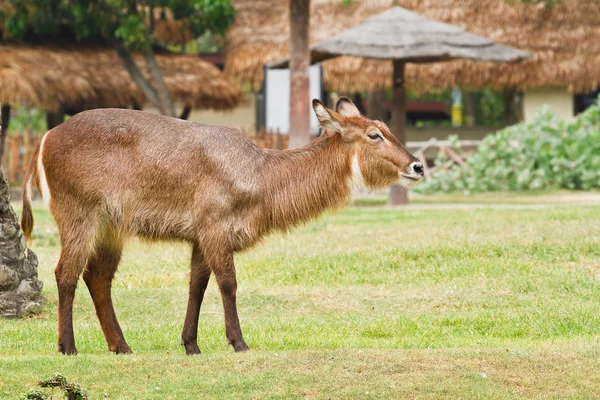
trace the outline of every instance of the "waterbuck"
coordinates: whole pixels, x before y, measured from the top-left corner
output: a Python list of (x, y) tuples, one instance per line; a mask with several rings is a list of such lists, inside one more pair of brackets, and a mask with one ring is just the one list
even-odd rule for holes
[(325, 133), (303, 148), (279, 151), (258, 147), (234, 129), (200, 124), (143, 112), (123, 109), (97, 109), (80, 113), (45, 134), (33, 157), (24, 185), (22, 227), (26, 238), (30, 240), (33, 223), (31, 204), (32, 184), (36, 184), (58, 227), (61, 245), (60, 259), (55, 270), (59, 298), (58, 313), (58, 350), (64, 354), (76, 354), (72, 317), (73, 298), (81, 273), (89, 290), (110, 351), (131, 354), (115, 315), (111, 297), (111, 283), (119, 263), (125, 239), (132, 235), (154, 240), (174, 240), (189, 242), (192, 248), (189, 299), (181, 339), (187, 354), (199, 354), (197, 332), (200, 307), (211, 273), (215, 276), (223, 301), (227, 339), (236, 352), (249, 350), (242, 336), (236, 306), (236, 276), (233, 254), (250, 247), (269, 232), (287, 229), (317, 216), (325, 210), (339, 208), (348, 202), (354, 187), (382, 188), (396, 183), (408, 187), (423, 178), (423, 166), (395, 138), (384, 123), (363, 117), (349, 99), (341, 97), (332, 111), (317, 100), (313, 100), (313, 109)]

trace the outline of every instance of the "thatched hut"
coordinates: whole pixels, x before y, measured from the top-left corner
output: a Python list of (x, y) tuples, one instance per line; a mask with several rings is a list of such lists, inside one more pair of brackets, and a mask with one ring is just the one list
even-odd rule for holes
[[(498, 43), (527, 50), (531, 53), (530, 59), (518, 64), (499, 64), (475, 62), (466, 60), (406, 66), (406, 85), (416, 91), (440, 91), (456, 85), (473, 88), (513, 89), (534, 96), (537, 89), (557, 87), (560, 93), (579, 93), (593, 91), (600, 85), (600, 9), (596, 0), (573, 0), (548, 3), (526, 3), (514, 0), (505, 1), (489, 0), (397, 0), (396, 4), (431, 19), (459, 26), (465, 30), (491, 39)], [(234, 79), (251, 81), (257, 89), (262, 81), (262, 64), (288, 57), (289, 15), (289, 1), (274, 2), (258, 0), (234, 0), (237, 20), (226, 36), (227, 54), (225, 72)], [(343, 30), (360, 23), (370, 16), (380, 13), (393, 5), (393, 0), (366, 0), (347, 2), (336, 0), (311, 0), (311, 44), (330, 37)], [(325, 84), (328, 89), (348, 92), (357, 91), (368, 91), (391, 86), (392, 62), (346, 57), (323, 62)], [(543, 89), (545, 99), (554, 92)]]
[[(0, 42), (0, 104), (26, 104), (38, 107), (49, 112), (55, 112), (62, 108), (76, 110), (103, 107), (128, 107), (134, 104), (142, 106), (146, 103), (145, 96), (129, 75), (115, 51), (105, 46), (92, 46), (70, 42), (49, 42), (32, 44)], [(171, 94), (177, 103), (196, 109), (229, 109), (234, 107), (240, 99), (239, 88), (228, 80), (217, 68), (195, 56), (159, 52), (156, 56)], [(141, 56), (137, 57), (138, 65), (144, 66), (145, 62)]]
[[(47, 42), (38, 41), (34, 44), (23, 42), (0, 42), (0, 102), (2, 106), (2, 125), (4, 134), (9, 125), (11, 105), (21, 104), (35, 107), (46, 112), (48, 127), (55, 126), (62, 122), (65, 114), (73, 114), (87, 109), (111, 107), (140, 108), (150, 104), (143, 93), (130, 76), (114, 49), (97, 43), (82, 44), (72, 41), (56, 40)], [(231, 110), (239, 104), (241, 97), (239, 86), (234, 83), (212, 64), (192, 55), (174, 54), (158, 50), (156, 57), (173, 100), (181, 110), (181, 117), (196, 120), (198, 115), (191, 110)], [(33, 144), (26, 134), (26, 138), (16, 137), (9, 145), (11, 163), (9, 170), (11, 181), (19, 181), (18, 173), (26, 163)], [(143, 74), (149, 76), (143, 56), (134, 56)], [(0, 139), (0, 160), (4, 152), (6, 137), (3, 133)], [(24, 140), (26, 153), (23, 159), (19, 156), (20, 140)]]
[[(145, 96), (127, 72), (115, 50), (100, 37), (90, 38), (83, 42), (75, 40), (75, 34), (67, 23), (60, 25), (52, 35), (38, 34), (30, 27), (21, 40), (9, 40), (4, 21), (0, 17), (0, 101), (3, 105), (21, 103), (38, 107), (50, 113), (66, 110), (71, 112), (100, 107), (129, 107), (133, 105), (140, 107), (147, 103)], [(195, 56), (171, 53), (161, 48), (156, 48), (156, 58), (173, 100), (184, 107), (187, 114), (193, 109), (229, 110), (235, 107), (241, 99), (239, 87), (221, 73), (217, 68)], [(192, 33), (185, 28), (186, 20), (175, 20), (168, 9), (153, 7), (152, 12), (146, 7), (146, 15), (153, 16), (146, 21), (158, 42), (164, 45), (184, 44), (192, 39)], [(0, 0), (0, 15), (7, 15), (15, 4), (5, 0)], [(143, 74), (149, 77), (144, 58), (140, 55), (134, 57)]]

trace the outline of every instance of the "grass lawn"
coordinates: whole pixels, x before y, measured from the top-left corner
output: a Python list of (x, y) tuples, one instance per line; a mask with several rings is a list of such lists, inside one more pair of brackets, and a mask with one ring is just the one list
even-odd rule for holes
[[(493, 205), (502, 204), (525, 205), (560, 204), (573, 204), (571, 203), (583, 204), (600, 203), (600, 191), (579, 192), (563, 190), (547, 191), (508, 192), (499, 194), (494, 192), (478, 193), (441, 193), (427, 194), (411, 193), (411, 203), (421, 205), (436, 205), (442, 203), (448, 205), (473, 204), (474, 205)], [(368, 196), (355, 199), (355, 205), (360, 206), (385, 206), (387, 203), (387, 197), (383, 194)]]
[(187, 301), (188, 260), (190, 251), (187, 245), (166, 243), (148, 244), (133, 239), (128, 246), (113, 289), (116, 311), (133, 355), (120, 356), (109, 354), (86, 287), (81, 281), (75, 302), (74, 325), (79, 356), (63, 357), (56, 351), (57, 295), (53, 272), (59, 253), (56, 229), (49, 215), (40, 207), (35, 210), (36, 224), (32, 248), (40, 258), (39, 272), (47, 301), (43, 315), (19, 321), (0, 320), (0, 398), (12, 399), (35, 388), (37, 380), (49, 378), (57, 371), (87, 390), (92, 398), (124, 399), (269, 398), (560, 398), (595, 399), (600, 393), (600, 205), (544, 202), (544, 207), (382, 208), (352, 208), (326, 216), (286, 235), (273, 235), (252, 250), (237, 256), (239, 313), (245, 338), (252, 351), (237, 355), (226, 343), (220, 297), (213, 279), (209, 286), (200, 316), (199, 345), (203, 355), (189, 358), (178, 343)]

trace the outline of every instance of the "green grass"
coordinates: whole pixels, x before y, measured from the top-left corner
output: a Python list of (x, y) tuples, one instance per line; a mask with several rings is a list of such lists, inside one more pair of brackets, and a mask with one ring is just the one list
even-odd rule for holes
[[(484, 204), (508, 204), (531, 205), (549, 204), (596, 203), (600, 202), (600, 191), (581, 191), (555, 190), (553, 191), (542, 191), (510, 192), (500, 193), (496, 192), (474, 193), (443, 193), (427, 194), (411, 193), (411, 203), (420, 205), (433, 204), (475, 204), (479, 205)], [(387, 205), (387, 198), (383, 195), (372, 196), (355, 199), (354, 205), (361, 207), (364, 206), (383, 206)]]
[(203, 356), (187, 357), (178, 342), (186, 307), (189, 250), (187, 245), (167, 243), (150, 244), (131, 240), (114, 284), (114, 303), (127, 340), (135, 354), (129, 357), (109, 354), (85, 286), (81, 283), (75, 300), (74, 319), (78, 357), (62, 357), (56, 351), (56, 288), (52, 272), (59, 254), (56, 230), (48, 214), (40, 208), (35, 210), (36, 224), (32, 248), (40, 258), (39, 272), (47, 301), (43, 315), (20, 321), (0, 321), (0, 398), (15, 398), (35, 387), (37, 381), (59, 372), (89, 391), (92, 398), (126, 399), (245, 398), (597, 398), (600, 383), (600, 205), (556, 203), (537, 207), (389, 208), (351, 208), (336, 214), (330, 214), (287, 235), (273, 235), (255, 248), (236, 257), (238, 273), (238, 307), (245, 338), (252, 352), (236, 355), (226, 343), (220, 297), (213, 281), (209, 286), (200, 317), (199, 343)]

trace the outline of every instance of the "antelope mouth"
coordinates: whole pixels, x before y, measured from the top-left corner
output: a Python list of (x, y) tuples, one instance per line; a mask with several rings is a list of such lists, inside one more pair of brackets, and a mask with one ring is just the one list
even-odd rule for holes
[(416, 182), (421, 180), (423, 178), (420, 176), (415, 176), (411, 175), (401, 174), (402, 177), (409, 179)]

